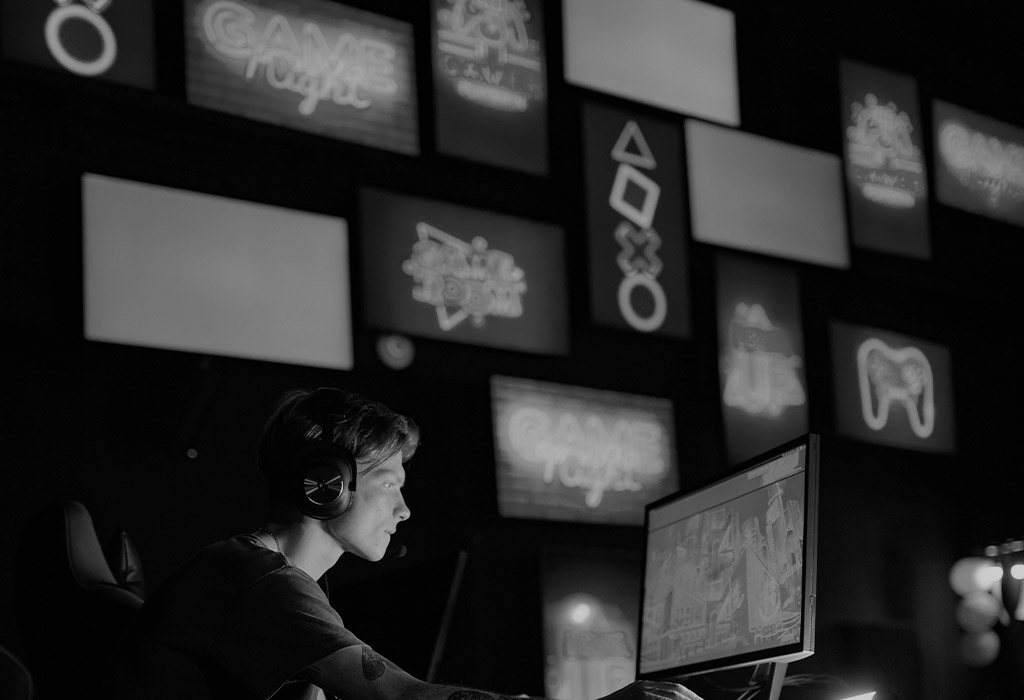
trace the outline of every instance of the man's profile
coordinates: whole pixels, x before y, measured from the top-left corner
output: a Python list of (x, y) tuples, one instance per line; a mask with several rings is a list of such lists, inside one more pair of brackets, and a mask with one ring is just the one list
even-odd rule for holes
[[(377, 402), (338, 388), (287, 391), (274, 407), (259, 439), (258, 465), (267, 483), (270, 507), (266, 522), (255, 530), (214, 543), (199, 552), (149, 596), (119, 648), (115, 665), (113, 697), (122, 700), (315, 698), (320, 695), (355, 700), (496, 700), (504, 696), (480, 690), (428, 683), (411, 676), (360, 640), (329, 602), (325, 573), (347, 552), (373, 562), (382, 559), (397, 528), (412, 515), (402, 495), (406, 464), (418, 447), (420, 431), (414, 421)], [(694, 700), (697, 696), (675, 683), (637, 682), (607, 697), (617, 700)]]

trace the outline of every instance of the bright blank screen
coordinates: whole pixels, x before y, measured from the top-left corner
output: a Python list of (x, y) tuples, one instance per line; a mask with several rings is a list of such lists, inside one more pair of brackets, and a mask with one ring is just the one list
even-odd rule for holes
[(343, 219), (88, 174), (83, 179), (85, 336), (93, 340), (342, 369), (352, 368), (347, 229)]
[(729, 10), (689, 0), (563, 0), (563, 22), (565, 77), (568, 82), (636, 101), (734, 126), (740, 125), (736, 62), (734, 16)]
[(849, 262), (843, 196), (844, 183), (840, 158), (836, 155), (804, 148), (755, 135), (691, 120), (686, 122), (686, 144), (688, 156), (690, 197), (694, 239), (701, 242), (839, 268), (848, 268)]

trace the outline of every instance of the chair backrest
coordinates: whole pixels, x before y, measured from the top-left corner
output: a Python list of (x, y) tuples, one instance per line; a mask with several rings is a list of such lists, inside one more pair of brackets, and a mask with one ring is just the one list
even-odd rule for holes
[(0, 645), (0, 698), (7, 700), (32, 700), (34, 691), (32, 677), (27, 669), (18, 658), (5, 648)]
[(16, 589), (19, 627), (24, 645), (26, 665), (34, 678), (38, 700), (97, 697), (114, 647), (142, 604), (143, 598), (116, 578), (104, 554), (87, 507), (76, 501), (68, 501), (44, 509), (27, 523), (19, 543)]

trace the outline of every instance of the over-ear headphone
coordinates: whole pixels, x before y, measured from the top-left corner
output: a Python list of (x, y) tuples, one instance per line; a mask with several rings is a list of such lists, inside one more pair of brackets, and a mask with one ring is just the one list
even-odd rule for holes
[(310, 399), (311, 405), (309, 413), (312, 420), (321, 427), (320, 439), (311, 442), (295, 456), (293, 476), (290, 486), (292, 499), (302, 513), (316, 519), (323, 520), (335, 518), (346, 512), (353, 505), (356, 488), (356, 460), (347, 448), (332, 441), (338, 421), (332, 407), (337, 407), (345, 398), (344, 392), (336, 388), (322, 387), (315, 390)]

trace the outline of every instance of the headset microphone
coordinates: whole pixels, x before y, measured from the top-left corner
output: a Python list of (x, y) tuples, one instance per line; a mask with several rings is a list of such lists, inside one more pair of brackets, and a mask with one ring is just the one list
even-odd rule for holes
[(386, 558), (390, 558), (395, 559), (404, 557), (407, 553), (407, 547), (404, 545), (397, 545), (397, 547), (393, 548), (389, 546), (388, 550), (386, 552)]

